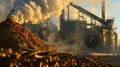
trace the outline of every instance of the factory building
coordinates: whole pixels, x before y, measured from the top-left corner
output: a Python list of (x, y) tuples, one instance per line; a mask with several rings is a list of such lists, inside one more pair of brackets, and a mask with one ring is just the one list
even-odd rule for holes
[[(115, 31), (114, 21), (113, 17), (112, 19), (105, 19), (105, 2), (102, 2), (102, 11), (101, 11), (102, 13), (101, 14), (102, 18), (99, 17), (95, 15), (83, 8), (75, 4), (71, 3), (70, 4), (67, 8), (67, 21), (65, 18), (66, 14), (65, 16), (65, 12), (63, 9), (60, 21), (60, 32), (65, 33), (67, 33), (66, 37), (69, 34), (79, 33), (82, 34), (84, 41), (85, 44), (89, 47), (93, 48), (93, 49), (97, 48), (101, 48), (101, 49), (113, 51), (117, 50), (117, 33)], [(78, 19), (76, 20), (70, 20), (70, 7), (72, 7), (78, 10)], [(90, 19), (88, 22), (86, 16), (90, 18)]]

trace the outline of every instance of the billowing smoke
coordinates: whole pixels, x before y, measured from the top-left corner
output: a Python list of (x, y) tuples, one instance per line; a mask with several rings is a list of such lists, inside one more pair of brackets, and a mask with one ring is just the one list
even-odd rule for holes
[(55, 48), (59, 51), (64, 51), (62, 52), (72, 50), (79, 50), (77, 51), (82, 50), (84, 51), (85, 50), (92, 50), (90, 49), (85, 45), (83, 35), (82, 37), (82, 33), (76, 33), (72, 34), (68, 33), (70, 34), (66, 33), (68, 34), (57, 32), (59, 33), (55, 32), (57, 33), (51, 33), (49, 34), (46, 42), (50, 44), (52, 45), (50, 46), (53, 46)]
[(13, 19), (15, 22), (19, 22), (20, 24), (29, 22), (35, 24), (33, 23), (37, 23), (47, 19), (53, 14), (54, 14), (58, 17), (59, 17), (63, 8), (68, 5), (71, 1), (72, 0), (17, 0), (14, 4), (15, 7), (11, 10), (8, 16), (8, 17)]

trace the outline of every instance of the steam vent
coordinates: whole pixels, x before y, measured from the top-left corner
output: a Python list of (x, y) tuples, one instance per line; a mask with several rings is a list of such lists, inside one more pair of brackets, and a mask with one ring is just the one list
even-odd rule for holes
[(8, 19), (4, 21), (5, 22), (0, 23), (0, 48), (5, 48), (6, 49), (11, 48), (16, 51), (25, 50), (37, 50), (46, 51), (50, 51), (50, 52), (54, 50), (47, 44), (32, 33), (28, 30), (24, 28), (24, 27), (17, 23), (15, 23), (12, 19)]

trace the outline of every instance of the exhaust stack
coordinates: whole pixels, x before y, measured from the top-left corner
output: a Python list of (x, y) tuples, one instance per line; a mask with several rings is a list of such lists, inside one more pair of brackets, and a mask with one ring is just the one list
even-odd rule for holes
[(105, 20), (105, 0), (102, 0), (102, 19)]

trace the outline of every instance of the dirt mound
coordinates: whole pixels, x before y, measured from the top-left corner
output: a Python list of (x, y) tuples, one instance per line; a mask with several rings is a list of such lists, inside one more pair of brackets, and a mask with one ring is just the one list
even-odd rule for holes
[(31, 32), (27, 29), (25, 28), (21, 25), (17, 23), (15, 23), (12, 19), (8, 19), (4, 21), (5, 22), (0, 23), (0, 48), (6, 48), (4, 49), (12, 48), (13, 50), (17, 50), (17, 51), (25, 49), (26, 50), (34, 50), (49, 51), (56, 51), (47, 44)]

